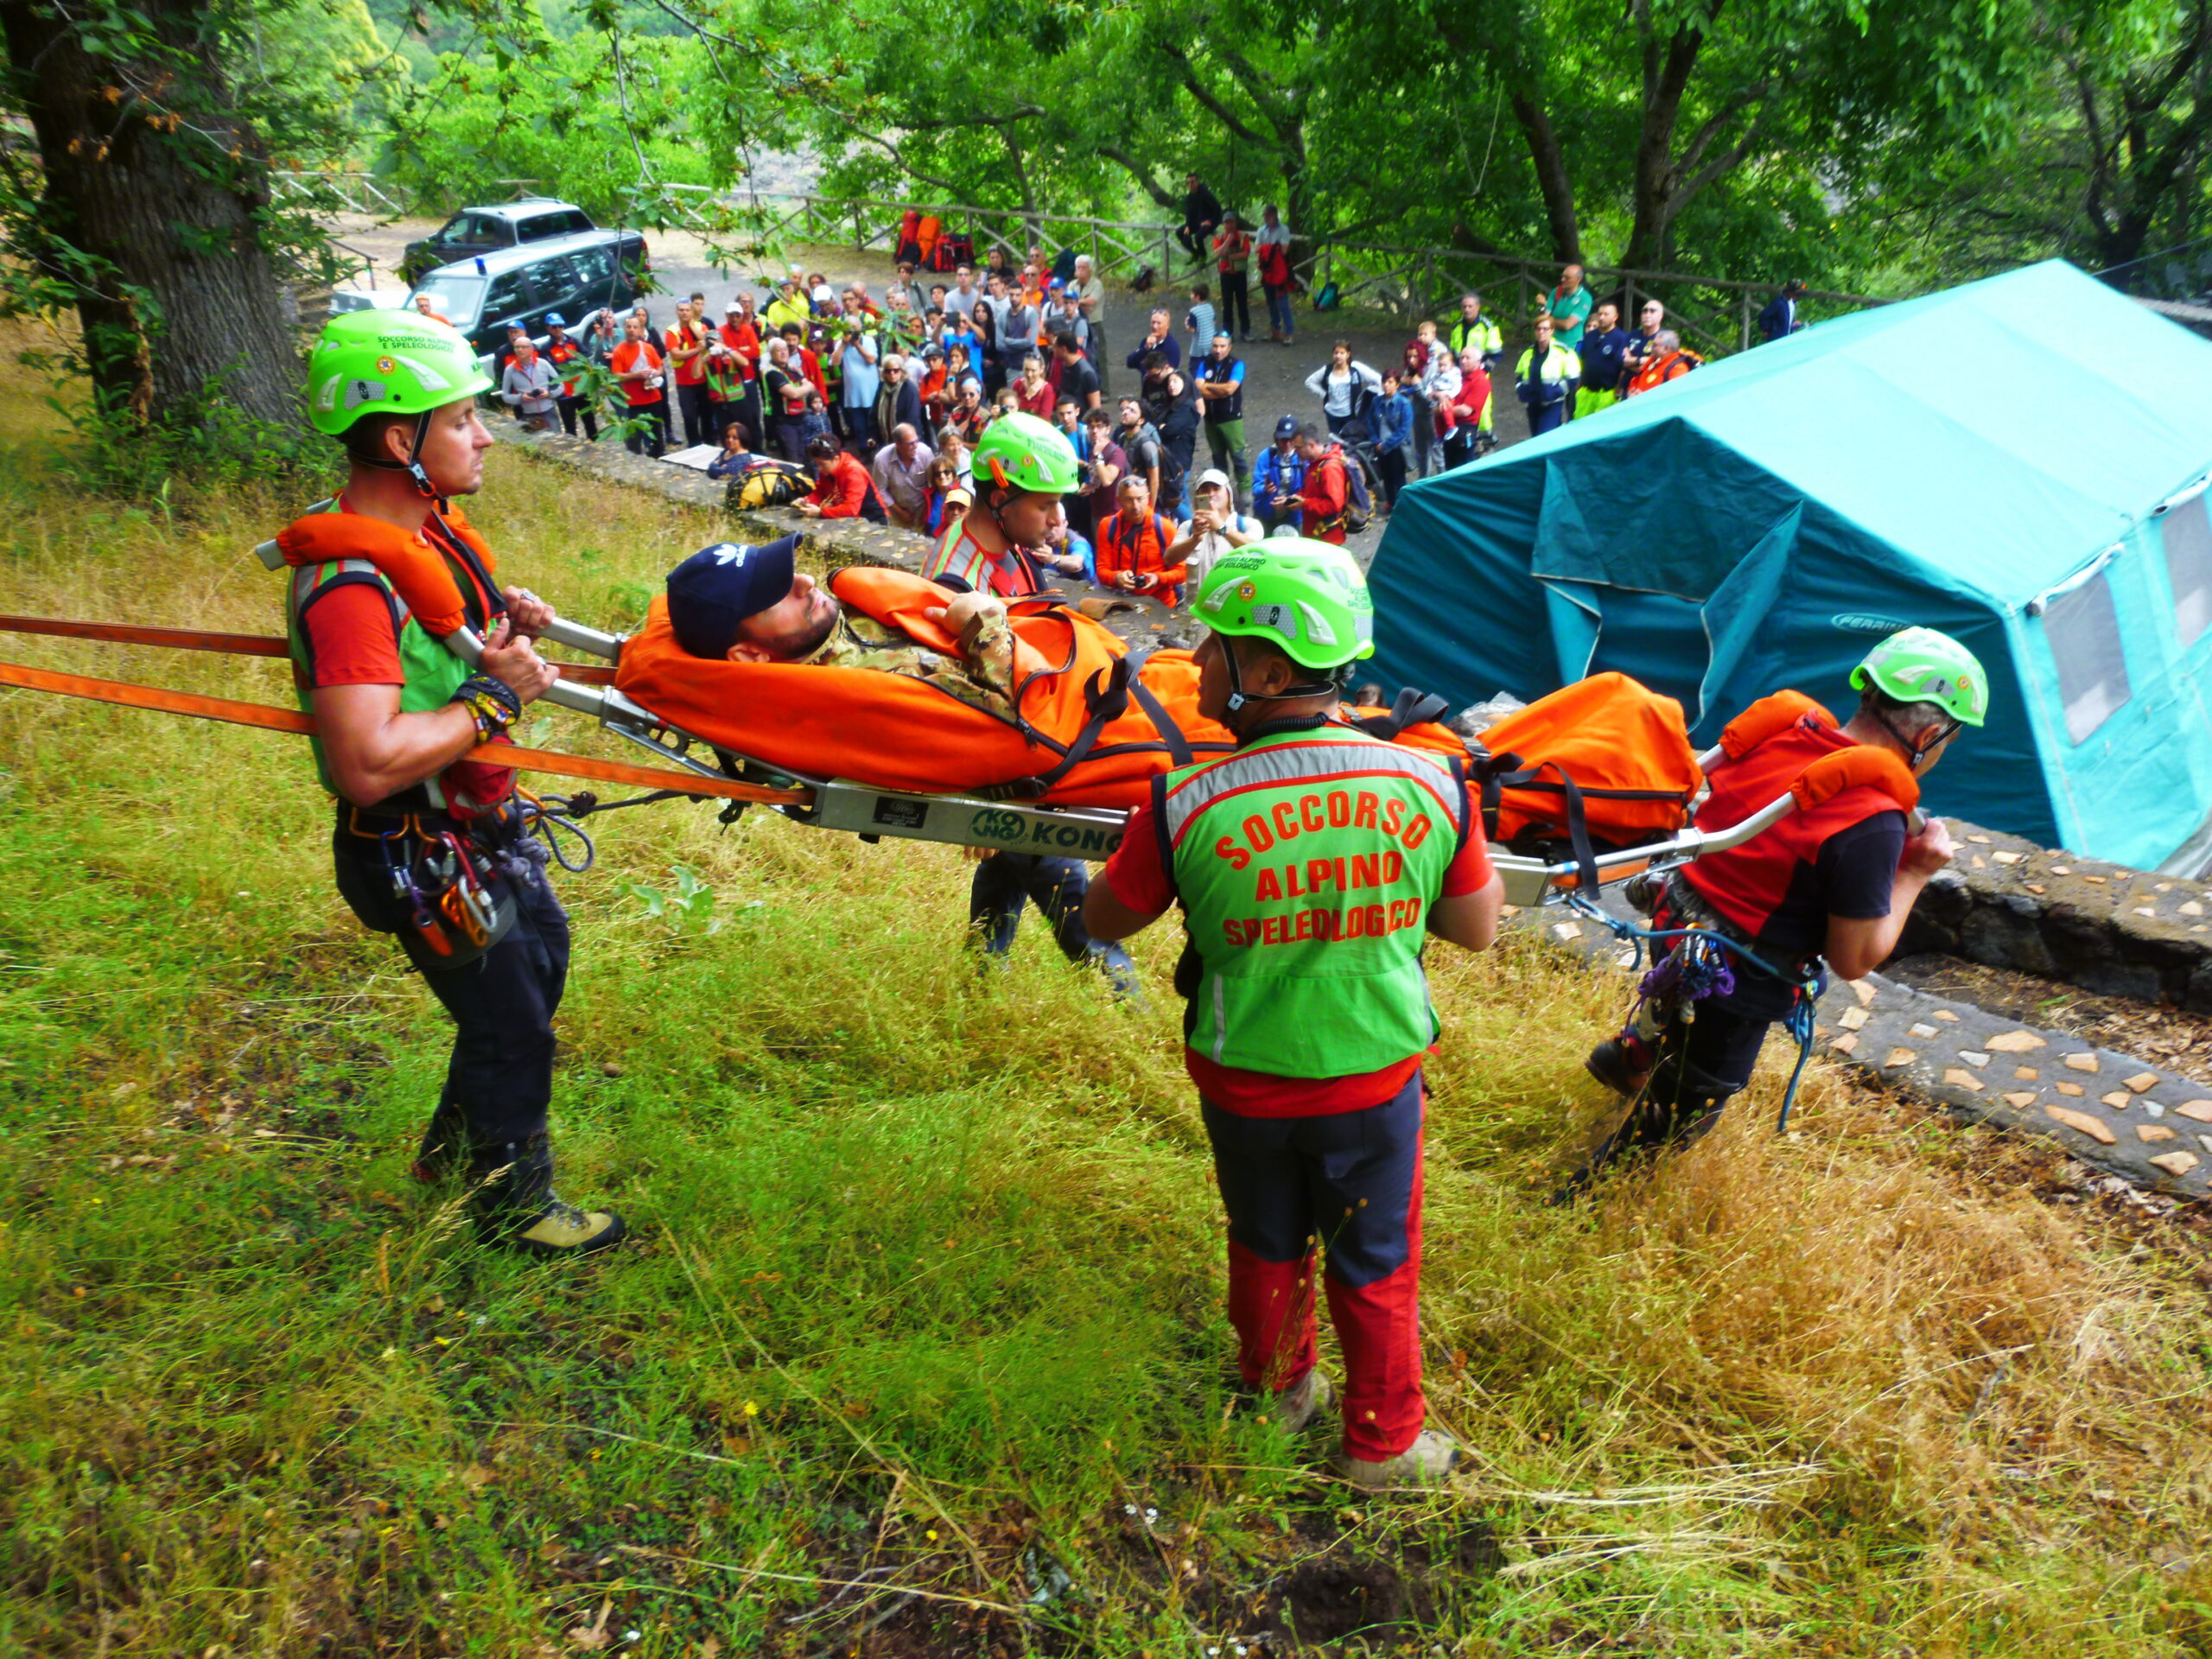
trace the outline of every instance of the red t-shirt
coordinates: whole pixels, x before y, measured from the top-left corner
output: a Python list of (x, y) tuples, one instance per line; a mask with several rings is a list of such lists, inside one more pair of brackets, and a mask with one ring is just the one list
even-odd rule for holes
[(704, 332), (693, 323), (670, 327), (664, 333), (670, 360), (674, 366), (674, 380), (679, 385), (704, 384), (704, 355), (696, 355), (687, 360), (678, 360), (675, 354), (678, 349), (702, 346), (707, 342)]
[[(614, 347), (610, 359), (611, 370), (617, 374), (627, 373), (639, 367), (658, 372), (663, 365), (659, 354), (649, 342), (626, 340)], [(651, 386), (642, 380), (621, 382), (626, 401), (632, 407), (660, 403), (664, 397), (663, 389)]]
[[(1185, 1070), (1205, 1098), (1236, 1115), (1259, 1117), (1300, 1117), (1363, 1109), (1389, 1099), (1403, 1088), (1426, 1058), (1426, 1050), (1372, 1071), (1319, 1079), (1290, 1077), (1223, 1065), (1185, 1046)], [(1149, 801), (1131, 811), (1122, 841), (1104, 868), (1103, 877), (1121, 903), (1141, 913), (1155, 916), (1169, 909), (1178, 898), (1172, 868), (1165, 865)], [(1491, 880), (1492, 869), (1480, 827), (1476, 825), (1448, 868), (1439, 896), (1453, 899), (1478, 890)]]
[(725, 344), (740, 356), (742, 380), (749, 383), (756, 378), (761, 352), (761, 343), (756, 331), (750, 323), (730, 324), (725, 321), (719, 332)]

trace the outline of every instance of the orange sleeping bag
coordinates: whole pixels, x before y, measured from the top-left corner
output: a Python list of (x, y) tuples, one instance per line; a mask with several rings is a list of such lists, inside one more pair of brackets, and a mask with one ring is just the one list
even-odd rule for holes
[(1592, 845), (1622, 848), (1672, 835), (1683, 829), (1702, 777), (1688, 737), (1681, 704), (1615, 671), (1576, 682), (1508, 715), (1481, 734), (1480, 744), (1488, 753), (1473, 768), (1490, 838), (1534, 851), (1586, 839)]
[[(1068, 805), (1129, 807), (1141, 800), (1150, 775), (1234, 747), (1229, 732), (1197, 714), (1198, 670), (1186, 651), (1155, 651), (1132, 676), (1123, 643), (1103, 626), (1053, 601), (1015, 601), (1009, 607), (1016, 636), (1015, 699), (1019, 724), (962, 702), (924, 681), (874, 670), (703, 659), (683, 652), (667, 619), (664, 599), (654, 600), (644, 630), (623, 645), (616, 688), (673, 725), (708, 741), (791, 772), (918, 792), (979, 791)], [(957, 658), (957, 641), (922, 613), (954, 595), (911, 572), (854, 566), (833, 573), (829, 586), (842, 605), (899, 629), (918, 644)]]
[[(1016, 636), (1016, 723), (962, 702), (924, 681), (873, 670), (702, 659), (684, 652), (668, 622), (664, 600), (653, 601), (645, 628), (623, 645), (615, 686), (658, 716), (702, 740), (802, 775), (849, 779), (874, 786), (917, 792), (963, 792), (1039, 800), (1059, 805), (1128, 809), (1142, 802), (1151, 776), (1233, 748), (1231, 734), (1198, 714), (1198, 670), (1188, 651), (1156, 650), (1131, 674), (1124, 643), (1104, 626), (1055, 601), (1014, 601), (1009, 607)], [(851, 567), (833, 573), (829, 585), (842, 604), (902, 632), (919, 645), (957, 656), (957, 642), (924, 611), (944, 605), (953, 594), (918, 575), (881, 567)], [(1464, 755), (1462, 741), (1442, 727), (1423, 722), (1396, 734), (1406, 744)]]

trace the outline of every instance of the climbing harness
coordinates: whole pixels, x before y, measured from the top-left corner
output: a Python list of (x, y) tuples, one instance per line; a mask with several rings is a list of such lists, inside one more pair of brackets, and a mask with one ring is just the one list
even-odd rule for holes
[[(1786, 973), (1772, 966), (1740, 942), (1719, 931), (1705, 927), (1644, 928), (1606, 912), (1582, 888), (1567, 893), (1565, 905), (1630, 945), (1635, 953), (1630, 969), (1643, 965), (1648, 946), (1654, 964), (1639, 984), (1638, 1001), (1626, 1027), (1655, 1048), (1667, 1025), (1694, 1023), (1697, 1001), (1734, 990), (1734, 964), (1738, 962), (1794, 988), (1792, 1002), (1782, 1022), (1800, 1049), (1777, 1117), (1776, 1133), (1785, 1132), (1815, 1035), (1815, 1007), (1827, 982), (1825, 969), (1815, 963), (1805, 972)], [(1671, 945), (1662, 956), (1656, 946)], [(1643, 1038), (1646, 1024), (1652, 1035)]]

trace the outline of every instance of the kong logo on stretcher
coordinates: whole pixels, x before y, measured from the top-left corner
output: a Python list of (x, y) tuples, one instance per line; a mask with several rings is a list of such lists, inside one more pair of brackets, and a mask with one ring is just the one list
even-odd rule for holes
[(1122, 831), (1096, 825), (1055, 822), (1042, 814), (1032, 815), (1005, 809), (983, 809), (975, 813), (969, 826), (970, 834), (983, 842), (1102, 858), (1115, 850), (1122, 838)]

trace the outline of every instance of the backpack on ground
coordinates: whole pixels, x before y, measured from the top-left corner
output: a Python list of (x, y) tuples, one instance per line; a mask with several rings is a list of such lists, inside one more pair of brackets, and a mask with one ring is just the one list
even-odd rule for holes
[(1317, 311), (1326, 311), (1338, 308), (1341, 300), (1339, 285), (1332, 280), (1324, 283), (1313, 296), (1313, 308)]
[(804, 469), (791, 463), (763, 457), (728, 482), (727, 507), (736, 510), (790, 505), (806, 497), (814, 488), (814, 480)]
[(1051, 270), (1052, 279), (1064, 284), (1074, 278), (1077, 254), (1072, 247), (1063, 249), (1056, 257)]
[(1157, 273), (1154, 267), (1147, 264), (1143, 266), (1131, 277), (1128, 285), (1130, 292), (1134, 294), (1149, 294), (1157, 281)]

